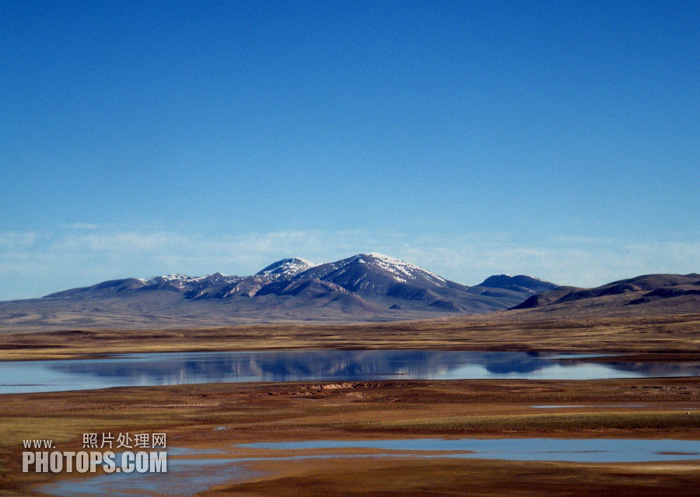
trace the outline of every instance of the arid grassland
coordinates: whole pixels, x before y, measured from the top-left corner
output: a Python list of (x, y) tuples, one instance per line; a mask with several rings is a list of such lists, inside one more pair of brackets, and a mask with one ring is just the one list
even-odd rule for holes
[[(167, 432), (169, 447), (227, 448), (243, 458), (259, 455), (256, 450), (231, 448), (236, 443), (271, 441), (466, 437), (647, 438), (700, 439), (700, 381), (693, 377), (582, 381), (506, 380), (317, 382), (312, 383), (210, 384), (123, 388), (71, 392), (3, 395), (0, 404), (0, 496), (36, 496), (35, 487), (68, 476), (20, 472), (23, 439), (52, 439), (59, 450), (80, 449), (83, 432)], [(700, 350), (700, 314), (657, 317), (514, 322), (497, 319), (466, 319), (423, 322), (337, 326), (253, 326), (191, 330), (136, 331), (96, 330), (0, 335), (0, 358), (11, 359), (87, 357), (104, 353), (287, 348), (415, 348), (499, 350), (603, 351), (630, 354), (639, 361), (696, 361)], [(477, 459), (393, 458), (342, 458), (299, 461), (284, 460), (247, 463), (263, 474), (244, 481), (235, 480), (202, 491), (200, 495), (285, 496), (318, 495), (366, 496), (529, 495), (565, 496), (582, 495), (696, 495), (700, 484), (700, 455), (696, 461), (653, 463), (590, 463), (494, 461)], [(539, 410), (538, 405), (578, 406)]]
[(700, 314), (669, 315), (654, 317), (563, 319), (513, 319), (509, 312), (484, 316), (423, 321), (337, 325), (277, 324), (195, 329), (157, 330), (71, 330), (58, 332), (0, 333), (0, 360), (76, 358), (109, 353), (198, 351), (283, 349), (294, 348), (337, 349), (397, 349), (490, 350), (581, 352), (620, 352), (642, 354), (700, 354)]
[[(700, 439), (700, 382), (693, 378), (590, 381), (392, 381), (388, 382), (263, 384), (218, 384), (112, 389), (76, 392), (6, 395), (0, 405), (0, 447), (3, 466), (1, 495), (31, 495), (32, 486), (55, 479), (56, 475), (21, 473), (21, 439), (52, 439), (59, 450), (80, 449), (82, 432), (165, 431), (171, 446), (222, 448), (245, 442), (320, 439), (365, 439), (418, 437), (454, 437), (669, 438)], [(700, 462), (629, 464), (526, 463), (471, 460), (373, 460), (369, 467), (367, 461), (346, 459), (308, 463), (285, 461), (264, 464), (267, 477), (246, 483), (234, 483), (214, 495), (312, 495), (308, 490), (317, 486), (319, 492), (329, 495), (361, 495), (373, 488), (372, 495), (450, 495), (473, 487), (486, 495), (501, 495), (506, 480), (519, 492), (535, 491), (534, 495), (572, 495), (568, 481), (581, 491), (582, 485), (603, 495), (632, 485), (625, 495), (650, 495), (662, 488), (680, 495), (691, 495), (690, 488), (699, 483)], [(542, 410), (531, 407), (543, 404), (586, 404), (590, 407)], [(255, 455), (255, 451), (239, 450), (240, 456)], [(543, 486), (534, 488), (538, 474)]]

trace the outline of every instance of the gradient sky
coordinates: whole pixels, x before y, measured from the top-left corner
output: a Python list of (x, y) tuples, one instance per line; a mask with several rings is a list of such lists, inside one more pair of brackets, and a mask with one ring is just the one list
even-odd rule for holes
[(249, 274), (282, 257), (300, 256), (318, 263), (372, 250), (405, 259), (461, 283), (476, 284), (492, 273), (530, 273), (561, 284), (591, 286), (647, 272), (700, 272), (700, 1), (544, 1), (416, 2), (406, 1), (84, 2), (0, 1), (0, 299), (25, 298), (114, 278), (178, 272), (193, 275), (210, 273)]

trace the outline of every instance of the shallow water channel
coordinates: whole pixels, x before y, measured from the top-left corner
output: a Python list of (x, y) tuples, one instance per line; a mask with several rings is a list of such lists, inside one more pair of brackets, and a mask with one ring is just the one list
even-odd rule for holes
[(276, 351), (152, 353), (120, 354), (102, 358), (77, 360), (15, 361), (0, 362), (0, 394), (95, 389), (122, 386), (144, 386), (225, 382), (354, 381), (400, 379), (548, 379), (575, 380), (681, 376), (700, 376), (700, 363), (637, 363), (609, 360), (599, 356), (594, 362), (585, 360), (587, 356), (528, 352), (496, 352), (405, 350), (283, 350)]
[[(169, 459), (168, 472), (159, 474), (115, 473), (80, 479), (68, 479), (38, 488), (42, 492), (58, 496), (75, 497), (106, 495), (115, 497), (151, 496), (155, 494), (174, 495), (192, 495), (215, 485), (248, 479), (260, 475), (249, 468), (251, 462), (274, 460), (306, 460), (328, 458), (355, 458), (359, 457), (390, 458), (472, 458), (527, 461), (532, 460), (592, 463), (646, 462), (661, 461), (700, 460), (700, 441), (674, 440), (580, 439), (531, 438), (527, 439), (418, 439), (351, 441), (338, 441), (334, 440), (243, 444), (231, 447), (237, 449), (254, 449), (286, 451), (284, 456), (272, 457), (259, 456), (248, 458), (232, 457), (224, 451), (207, 451), (207, 458)], [(196, 451), (185, 449), (170, 449), (171, 455), (197, 455)], [(344, 454), (340, 451), (351, 449), (353, 454)]]

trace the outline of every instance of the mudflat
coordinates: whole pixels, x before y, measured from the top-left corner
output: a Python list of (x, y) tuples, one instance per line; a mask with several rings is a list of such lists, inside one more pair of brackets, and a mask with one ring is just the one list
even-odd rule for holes
[[(531, 438), (536, 437), (579, 438), (664, 438), (700, 440), (700, 382), (693, 378), (589, 381), (473, 380), (449, 381), (395, 381), (322, 383), (216, 384), (126, 388), (73, 392), (5, 395), (0, 406), (0, 441), (3, 495), (32, 495), (32, 488), (67, 476), (21, 472), (22, 439), (52, 439), (58, 450), (80, 450), (83, 432), (167, 432), (169, 446), (204, 448), (230, 447), (239, 443), (330, 439), (345, 440), (451, 437)], [(407, 458), (341, 458), (307, 461), (261, 461), (248, 464), (263, 473), (249, 481), (235, 481), (208, 490), (201, 495), (409, 495), (452, 495), (471, 491), (486, 495), (520, 494), (551, 495), (599, 494), (652, 495), (657, 492), (692, 495), (700, 481), (700, 461), (622, 464), (596, 464)], [(259, 456), (259, 451), (239, 449), (239, 457)], [(558, 404), (565, 407), (542, 409), (537, 406)]]

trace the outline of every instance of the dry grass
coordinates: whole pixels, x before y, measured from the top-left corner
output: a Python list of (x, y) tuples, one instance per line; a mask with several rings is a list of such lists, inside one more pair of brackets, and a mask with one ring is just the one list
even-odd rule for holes
[(501, 497), (564, 496), (657, 497), (661, 495), (697, 496), (699, 464), (666, 464), (663, 472), (655, 471), (651, 465), (582, 465), (561, 463), (475, 460), (420, 460), (344, 459), (315, 461), (313, 466), (288, 463), (266, 464), (265, 468), (280, 475), (275, 478), (263, 478), (250, 482), (221, 486), (217, 489), (201, 494), (207, 497), (234, 495), (243, 497), (280, 496), (291, 497), (332, 495), (342, 497), (393, 497), (414, 496), (418, 497), (459, 496)]
[(473, 433), (498, 433), (510, 435), (526, 433), (532, 435), (539, 433), (551, 436), (558, 431), (571, 436), (579, 432), (596, 433), (627, 432), (632, 431), (663, 432), (686, 429), (690, 426), (700, 427), (700, 413), (696, 412), (571, 412), (563, 414), (549, 413), (518, 415), (500, 415), (416, 418), (355, 424), (350, 428), (365, 432), (377, 431), (410, 434), (419, 433), (452, 434)]
[(267, 325), (175, 330), (79, 330), (55, 332), (0, 334), (0, 360), (39, 359), (58, 359), (109, 353), (195, 351), (282, 349), (289, 348), (364, 349), (452, 349), (475, 350), (523, 350), (577, 352), (693, 353), (700, 351), (700, 314), (628, 318), (561, 320), (531, 320), (509, 321), (506, 313), (496, 316), (375, 324), (333, 325)]
[[(0, 465), (6, 470), (0, 474), (0, 488), (8, 495), (30, 495), (28, 487), (53, 480), (54, 475), (20, 473), (21, 439), (53, 439), (58, 451), (81, 448), (82, 432), (167, 432), (169, 446), (222, 447), (237, 443), (282, 440), (383, 438), (434, 436), (529, 437), (533, 436), (588, 437), (700, 438), (700, 414), (692, 409), (700, 407), (700, 382), (692, 378), (591, 381), (414, 381), (266, 384), (216, 384), (110, 389), (93, 391), (5, 395), (0, 406)], [(275, 464), (266, 467), (268, 475), (264, 481), (212, 491), (206, 495), (296, 495), (285, 490), (287, 484), (298, 486), (297, 491), (317, 485), (321, 495), (381, 495), (380, 491), (424, 495), (460, 494), (472, 477), (479, 480), (484, 495), (497, 495), (498, 485), (489, 487), (484, 471), (498, 469), (507, 481), (516, 481), (526, 466), (510, 463), (411, 461), (373, 461), (385, 469), (395, 483), (390, 485), (380, 475), (368, 472), (367, 487), (349, 485), (348, 475), (360, 475), (368, 468), (361, 461), (345, 460), (340, 467), (337, 462), (289, 465), (279, 464), (280, 475), (270, 473)], [(608, 471), (604, 488), (658, 488), (647, 475), (655, 469), (638, 469), (633, 483), (613, 477), (609, 467), (576, 469), (577, 465), (554, 465), (532, 462), (531, 471), (542, 471), (543, 482), (552, 485), (568, 471), (582, 471), (595, 479)], [(586, 408), (544, 411), (530, 407), (535, 404), (591, 404)], [(421, 494), (414, 484), (413, 473), (435, 482), (434, 493)], [(684, 476), (674, 484), (670, 479), (662, 481), (682, 494), (689, 479), (700, 484), (697, 471), (692, 477)], [(621, 402), (644, 403), (640, 408), (614, 407)], [(333, 475), (319, 472), (326, 464), (335, 468)]]
[[(591, 381), (412, 381), (264, 384), (217, 384), (108, 389), (104, 390), (2, 396), (0, 414), (0, 496), (32, 495), (31, 486), (52, 480), (56, 475), (20, 473), (21, 439), (52, 439), (59, 450), (80, 449), (82, 432), (167, 432), (170, 446), (220, 447), (229, 444), (270, 440), (389, 438), (410, 436), (595, 437), (700, 438), (700, 382), (695, 377)], [(273, 325), (162, 331), (94, 330), (0, 335), (0, 359), (70, 358), (106, 353), (289, 348), (394, 348), (624, 352), (637, 354), (639, 360), (697, 358), (700, 347), (700, 315), (564, 320), (508, 320), (505, 315), (403, 323), (340, 325)], [(337, 495), (341, 496), (410, 495), (465, 495), (696, 495), (700, 480), (699, 464), (591, 465), (534, 462), (341, 459), (302, 464), (281, 461), (266, 465), (267, 476), (247, 483), (220, 486), (201, 495)], [(585, 408), (545, 410), (532, 409), (535, 404), (589, 404)], [(633, 402), (641, 407), (616, 406)]]

